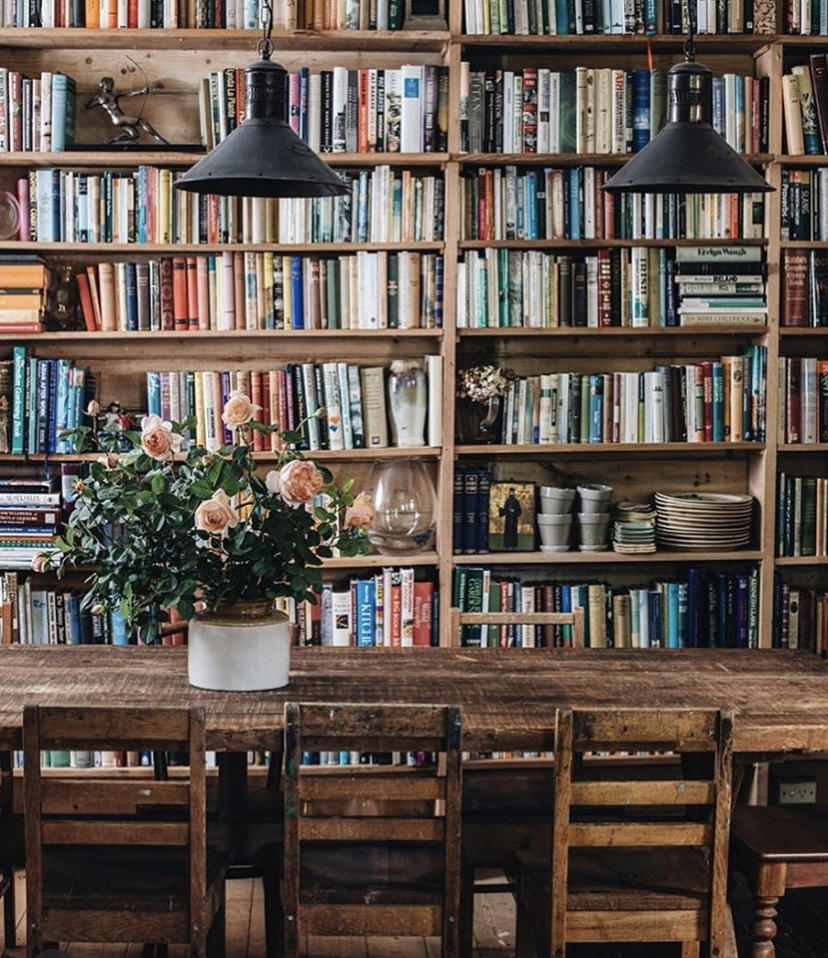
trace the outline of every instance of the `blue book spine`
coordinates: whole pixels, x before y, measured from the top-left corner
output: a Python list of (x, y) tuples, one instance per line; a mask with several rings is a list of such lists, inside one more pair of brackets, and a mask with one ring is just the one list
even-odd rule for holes
[(66, 597), (66, 608), (68, 628), (67, 644), (77, 645), (81, 643), (80, 600), (79, 596), (71, 594)]
[(717, 133), (724, 138), (726, 131), (726, 115), (725, 88), (724, 79), (721, 77), (714, 77), (712, 83), (712, 124)]
[(151, 415), (156, 415), (161, 416), (161, 397), (160, 376), (160, 372), (147, 372), (147, 391), (148, 413)]
[(717, 581), (718, 615), (716, 645), (720, 647), (729, 647), (728, 621), (728, 578), (727, 574), (718, 574)]
[(146, 166), (140, 165), (137, 170), (136, 177), (136, 239), (138, 243), (145, 243), (148, 241), (147, 236), (147, 212), (148, 204), (147, 199), (148, 195), (147, 184)]
[(56, 169), (51, 171), (50, 190), (51, 188), (51, 230), (53, 241), (64, 241), (66, 238), (63, 232), (63, 221), (62, 212), (63, 208), (61, 182), (62, 172)]
[[(560, 588), (560, 611), (564, 613), (568, 613), (572, 611), (572, 596), (571, 589), (565, 585)], [(560, 627), (561, 631), (561, 639), (563, 647), (571, 647), (573, 642), (572, 629), (572, 625), (565, 624)]]
[(119, 610), (116, 609), (111, 612), (110, 617), (111, 644), (116, 645), (129, 645), (129, 632), (125, 618)]
[(648, 144), (650, 137), (650, 71), (643, 69), (637, 69), (633, 72), (633, 151), (638, 152)]
[(525, 226), (527, 239), (540, 239), (538, 231), (537, 201), (537, 173), (534, 171), (528, 171), (525, 177), (526, 191), (525, 189), (526, 201), (526, 221)]
[(684, 648), (688, 647), (689, 593), (688, 583), (684, 582), (677, 583), (677, 612), (678, 648)]
[(581, 168), (574, 168), (569, 171), (570, 177), (570, 227), (569, 234), (572, 239), (582, 239), (581, 228)]
[(688, 570), (687, 579), (687, 634), (686, 645), (690, 648), (695, 648), (701, 646), (701, 581), (699, 569), (693, 567)]
[(735, 644), (737, 648), (748, 648), (748, 579), (746, 575), (740, 574), (735, 577), (736, 591), (734, 631), (735, 635)]
[(556, 20), (556, 30), (558, 35), (570, 35), (569, 25), (570, 17), (568, 0), (554, 0), (555, 4)]
[(721, 362), (713, 362), (711, 367), (712, 383), (712, 423), (713, 427), (712, 436), (713, 442), (724, 442), (724, 370)]
[(138, 331), (138, 305), (136, 263), (128, 261), (125, 265), (126, 299), (127, 313), (127, 331)]
[(309, 127), (309, 111), (308, 107), (309, 87), (309, 77), (310, 75), (308, 67), (302, 67), (299, 71), (299, 135), (304, 141), (308, 141)]
[(603, 443), (603, 429), (604, 383), (603, 376), (599, 374), (591, 374), (589, 378), (589, 443)]
[(291, 262), (292, 304), (292, 329), (304, 329), (304, 296), (303, 273), (303, 261), (301, 257), (297, 256), (292, 256)]
[(52, 144), (51, 148), (53, 152), (66, 150), (67, 97), (67, 85), (68, 77), (61, 73), (54, 73), (52, 79), (51, 123), (52, 137)]
[[(744, 83), (746, 78), (737, 75), (734, 85), (735, 91), (735, 110), (737, 118), (737, 129), (744, 128), (745, 105), (744, 100)], [(730, 145), (735, 149), (738, 147), (736, 143)]]
[(360, 647), (369, 647), (375, 645), (375, 624), (376, 616), (375, 593), (375, 585), (373, 579), (360, 579), (355, 582), (356, 592), (356, 644)]
[(58, 359), (47, 360), (48, 369), (47, 374), (48, 390), (47, 415), (46, 452), (51, 454), (57, 451), (57, 438), (59, 414), (58, 397), (60, 372)]
[(657, 0), (645, 0), (644, 9), (645, 29), (645, 33), (649, 35), (655, 35), (658, 31), (658, 5)]
[(58, 360), (57, 373), (56, 420), (56, 441), (55, 452), (60, 453), (70, 452), (69, 443), (64, 439), (59, 438), (68, 427), (68, 412), (69, 380), (71, 372), (71, 364), (67, 359)]
[(649, 646), (654, 648), (664, 646), (663, 615), (663, 597), (662, 593), (653, 590), (648, 593), (648, 616), (649, 638)]
[(26, 359), (26, 346), (15, 346), (13, 352), (13, 380), (12, 403), (12, 454), (22, 455), (24, 451), (26, 378), (27, 357)]
[(679, 647), (679, 631), (678, 626), (679, 610), (678, 583), (674, 582), (669, 582), (666, 589), (667, 595), (666, 623), (667, 627), (666, 633), (667, 643), (667, 647), (675, 649)]

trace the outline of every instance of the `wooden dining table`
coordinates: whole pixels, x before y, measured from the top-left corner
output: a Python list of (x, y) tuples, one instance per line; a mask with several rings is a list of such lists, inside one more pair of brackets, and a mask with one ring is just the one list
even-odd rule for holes
[(224, 753), (256, 749), (280, 749), (285, 702), (421, 703), (458, 704), (463, 708), (464, 748), (472, 751), (551, 750), (555, 709), (561, 706), (599, 708), (679, 707), (732, 708), (735, 712), (734, 750), (744, 754), (780, 754), (799, 751), (828, 751), (828, 663), (805, 651), (705, 649), (667, 650), (400, 648), (294, 648), (292, 653), (289, 685), (282, 689), (249, 693), (205, 691), (188, 683), (186, 648), (85, 646), (47, 647), (13, 645), (0, 647), (0, 749), (20, 748), (23, 707), (27, 704), (203, 707), (206, 713), (207, 747)]

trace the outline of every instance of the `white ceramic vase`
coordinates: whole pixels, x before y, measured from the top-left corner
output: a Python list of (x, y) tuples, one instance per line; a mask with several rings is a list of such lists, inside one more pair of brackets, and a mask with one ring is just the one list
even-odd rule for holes
[(290, 630), (287, 616), (274, 610), (270, 601), (249, 601), (221, 607), (218, 611), (199, 613), (189, 622), (188, 647), (189, 684), (204, 689), (228, 691), (258, 691), (283, 687), (288, 684), (290, 653)]
[(423, 364), (418, 360), (400, 360), (392, 363), (387, 383), (389, 415), (393, 444), (398, 447), (419, 447), (425, 445), (424, 432), (427, 414), (428, 394), (426, 373)]

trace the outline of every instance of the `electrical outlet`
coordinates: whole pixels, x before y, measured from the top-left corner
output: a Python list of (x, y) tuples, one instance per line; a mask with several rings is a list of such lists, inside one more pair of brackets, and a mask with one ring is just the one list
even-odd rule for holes
[(778, 805), (805, 804), (816, 804), (816, 782), (811, 780), (778, 781)]

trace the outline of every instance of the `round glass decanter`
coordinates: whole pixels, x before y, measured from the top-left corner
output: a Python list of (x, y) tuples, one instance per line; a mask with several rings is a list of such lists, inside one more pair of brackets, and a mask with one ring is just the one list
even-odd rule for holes
[(406, 459), (379, 460), (373, 464), (366, 488), (376, 508), (376, 516), (368, 532), (369, 541), (383, 554), (402, 556), (432, 549), (437, 522), (437, 505), (435, 488), (427, 468), (420, 459)]

